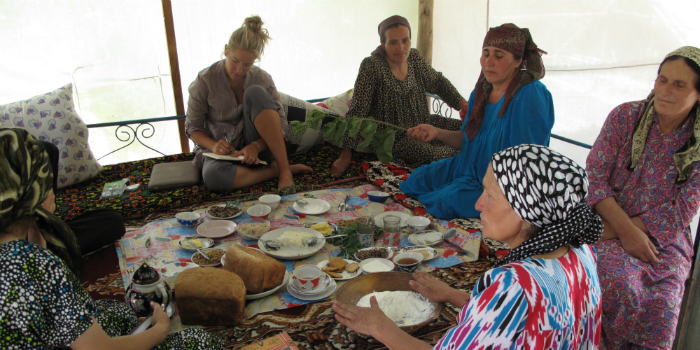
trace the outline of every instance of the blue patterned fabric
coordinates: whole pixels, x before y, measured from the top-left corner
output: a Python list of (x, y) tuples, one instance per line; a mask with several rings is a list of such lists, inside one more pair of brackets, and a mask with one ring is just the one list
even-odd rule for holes
[[(484, 118), (478, 134), (471, 141), (463, 134), (462, 147), (458, 155), (418, 167), (400, 187), (402, 191), (408, 195), (412, 196), (425, 205), (427, 212), (441, 219), (449, 220), (457, 218), (474, 218), (479, 216), (479, 212), (474, 207), (483, 190), (482, 181), (493, 154), (509, 147), (524, 144), (535, 144), (548, 146), (552, 127), (554, 123), (554, 109), (551, 94), (541, 82), (537, 81), (525, 86), (516, 94), (502, 118), (496, 117), (505, 99), (493, 104), (487, 103)], [(473, 108), (475, 93), (471, 93), (468, 105), (469, 111)], [(460, 128), (462, 132), (469, 119), (467, 118)]]

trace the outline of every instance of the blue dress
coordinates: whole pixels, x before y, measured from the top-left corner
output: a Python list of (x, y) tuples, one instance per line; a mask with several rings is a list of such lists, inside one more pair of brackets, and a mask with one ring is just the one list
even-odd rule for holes
[[(424, 204), (427, 212), (441, 219), (468, 218), (479, 217), (480, 212), (475, 209), (475, 205), (483, 190), (482, 180), (487, 170), (492, 155), (506, 148), (522, 144), (535, 144), (548, 146), (551, 132), (554, 122), (554, 109), (551, 94), (542, 82), (536, 81), (525, 86), (515, 95), (503, 116), (498, 118), (498, 113), (504, 101), (504, 96), (495, 105), (487, 102), (484, 117), (479, 132), (470, 142), (464, 133), (468, 116), (460, 128), (463, 136), (461, 151), (456, 156), (433, 162), (418, 168), (400, 186), (401, 190)], [(471, 112), (475, 99), (475, 94), (473, 90), (469, 99), (467, 117)]]

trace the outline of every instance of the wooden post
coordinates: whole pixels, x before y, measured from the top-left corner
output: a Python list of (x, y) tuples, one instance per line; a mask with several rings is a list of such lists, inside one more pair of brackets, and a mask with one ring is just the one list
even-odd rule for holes
[(434, 0), (419, 0), (419, 17), (417, 43), (417, 49), (429, 65), (432, 65), (432, 54), (433, 32), (433, 16)]
[[(162, 0), (162, 5), (163, 9), (165, 26), (172, 82), (176, 109), (176, 113), (178, 116), (185, 115), (183, 96), (179, 71), (179, 65), (176, 42), (171, 2), (170, 0)], [(182, 154), (190, 151), (189, 140), (185, 132), (185, 120), (181, 119), (177, 120)]]

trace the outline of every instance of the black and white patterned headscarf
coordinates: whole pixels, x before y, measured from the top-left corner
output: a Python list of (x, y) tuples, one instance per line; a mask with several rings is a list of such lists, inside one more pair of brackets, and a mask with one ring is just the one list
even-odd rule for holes
[(601, 237), (603, 230), (602, 219), (591, 211), (585, 200), (587, 194), (588, 182), (585, 170), (569, 158), (544, 146), (525, 144), (506, 149), (494, 155), (491, 162), (496, 179), (511, 206), (523, 220), (542, 229), (536, 236), (527, 240), (507, 254), (496, 266), (500, 266), (535, 255), (550, 253), (566, 244), (576, 247), (586, 244), (596, 243)]

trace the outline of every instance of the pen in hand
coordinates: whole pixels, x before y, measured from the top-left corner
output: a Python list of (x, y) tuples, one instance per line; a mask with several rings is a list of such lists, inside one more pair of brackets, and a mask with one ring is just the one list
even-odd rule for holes
[(228, 139), (227, 134), (225, 131), (223, 135), (224, 137), (224, 141), (228, 144), (229, 150), (229, 155), (230, 153), (230, 144)]

